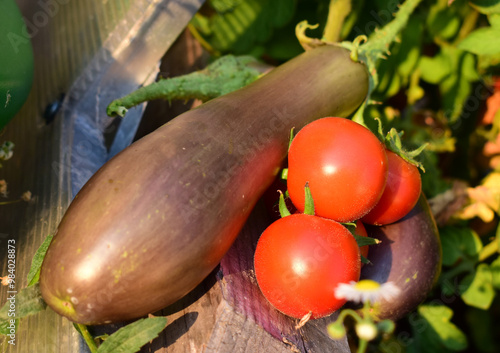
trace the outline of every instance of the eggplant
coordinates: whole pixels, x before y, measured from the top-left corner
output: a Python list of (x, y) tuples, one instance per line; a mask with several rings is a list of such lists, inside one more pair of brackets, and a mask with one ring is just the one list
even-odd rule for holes
[(308, 51), (280, 66), (248, 86), (210, 101), (177, 117), (129, 146), (100, 168), (77, 194), (64, 215), (46, 255), (41, 269), (40, 286), (43, 298), (52, 309), (74, 322), (86, 324), (100, 324), (126, 321), (157, 311), (185, 296), (215, 268), (234, 241), (257, 201), (274, 179), (287, 153), (290, 128), (299, 129), (313, 120), (327, 116), (348, 116), (365, 100), (368, 89), (368, 73), (365, 65), (351, 60), (349, 51), (335, 46), (323, 46)]
[(398, 320), (412, 311), (427, 297), (439, 278), (442, 262), (442, 252), (439, 232), (427, 201), (423, 193), (422, 193), (415, 207), (403, 218), (395, 223), (380, 227), (366, 225), (368, 236), (381, 240), (381, 244), (370, 246), (368, 257), (371, 263), (363, 266), (361, 273), (361, 279), (370, 279), (380, 283), (393, 282), (400, 290), (399, 295), (392, 300), (381, 300), (375, 307), (374, 314), (380, 319), (387, 319)]

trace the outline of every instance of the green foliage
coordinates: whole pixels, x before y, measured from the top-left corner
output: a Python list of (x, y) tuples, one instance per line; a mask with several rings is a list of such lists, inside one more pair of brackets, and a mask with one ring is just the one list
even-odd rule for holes
[(465, 227), (450, 227), (452, 226), (440, 229), (440, 233), (443, 250), (443, 265), (448, 266), (452, 266), (459, 261), (470, 261), (475, 263), (478, 260), (479, 254), (483, 246), (481, 241), (477, 234), (472, 229)]
[(470, 33), (466, 38), (459, 43), (458, 48), (479, 55), (492, 55), (500, 53), (500, 29), (496, 27), (482, 27), (484, 28), (479, 28)]
[(142, 346), (152, 340), (166, 327), (167, 321), (166, 317), (148, 317), (150, 318), (141, 319), (136, 321), (121, 328), (110, 336), (101, 344), (97, 350), (97, 353), (131, 353), (138, 352)]
[(468, 345), (467, 337), (464, 332), (459, 329), (451, 320), (453, 313), (451, 309), (443, 305), (421, 305), (418, 309), (418, 318), (414, 320), (412, 328), (415, 340), (414, 344), (409, 346), (408, 353), (426, 352), (427, 353), (441, 353), (465, 350)]
[(461, 281), (460, 286), (464, 290), (460, 293), (462, 299), (467, 305), (479, 308), (480, 309), (487, 310), (491, 305), (496, 294), (493, 285), (492, 272), (488, 264), (481, 263), (473, 273), (469, 274)]
[(292, 18), (295, 12), (296, 0), (246, 0), (232, 1), (212, 0), (208, 2), (213, 11), (208, 14), (199, 14), (193, 19), (192, 24), (209, 44), (215, 50), (221, 53), (231, 52), (235, 54), (249, 53), (256, 45), (262, 44), (270, 39), (275, 28), (280, 28), (287, 24)]
[(37, 250), (32, 260), (32, 263), (27, 277), (28, 283), (28, 287), (38, 283), (39, 279), (40, 271), (43, 260), (50, 244), (53, 238), (53, 235), (48, 235), (45, 239), (41, 245)]
[(9, 327), (11, 320), (15, 320), (17, 326), (20, 319), (37, 313), (46, 309), (46, 305), (41, 296), (39, 287), (37, 284), (30, 287), (25, 288), (16, 293), (12, 293), (8, 296), (7, 301), (0, 310), (0, 334), (7, 335), (10, 331)]
[(470, 0), (471, 6), (472, 6), (480, 12), (484, 14), (496, 14), (500, 13), (500, 2), (497, 0)]

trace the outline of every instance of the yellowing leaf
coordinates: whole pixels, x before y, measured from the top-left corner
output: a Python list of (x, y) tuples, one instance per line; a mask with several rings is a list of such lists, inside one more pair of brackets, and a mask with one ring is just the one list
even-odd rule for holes
[(482, 184), (476, 187), (467, 189), (467, 193), (471, 203), (458, 213), (458, 217), (462, 219), (470, 219), (475, 217), (479, 217), (485, 222), (490, 222), (494, 219), (495, 213), (499, 213), (500, 205), (500, 173), (496, 172), (493, 172), (483, 179)]

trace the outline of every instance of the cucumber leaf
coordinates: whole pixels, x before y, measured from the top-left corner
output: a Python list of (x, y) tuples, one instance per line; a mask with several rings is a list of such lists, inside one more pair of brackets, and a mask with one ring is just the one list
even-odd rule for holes
[(150, 317), (142, 319), (136, 321), (121, 328), (108, 337), (98, 348), (97, 353), (133, 353), (139, 351), (141, 347), (158, 336), (158, 335), (166, 326), (167, 322), (167, 318), (163, 317)]

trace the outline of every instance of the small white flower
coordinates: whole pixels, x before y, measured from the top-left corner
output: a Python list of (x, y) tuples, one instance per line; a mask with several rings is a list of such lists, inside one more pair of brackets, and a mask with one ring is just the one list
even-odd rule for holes
[(378, 333), (377, 328), (374, 323), (368, 322), (360, 322), (355, 325), (355, 330), (358, 337), (367, 341), (371, 341), (372, 340), (376, 337)]
[(368, 302), (373, 303), (381, 299), (390, 300), (395, 298), (400, 293), (400, 289), (391, 282), (389, 282), (382, 284), (372, 280), (362, 280), (358, 282), (351, 281), (349, 284), (344, 283), (340, 283), (335, 290), (335, 297), (338, 299), (344, 299), (356, 302)]

